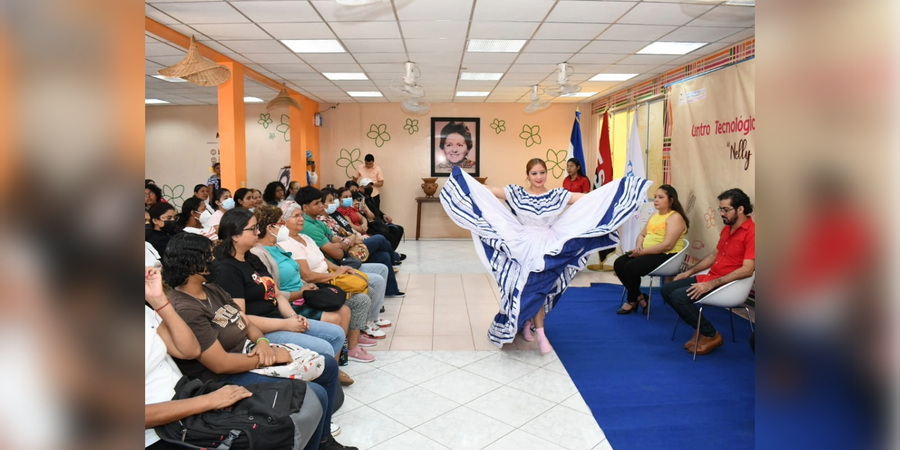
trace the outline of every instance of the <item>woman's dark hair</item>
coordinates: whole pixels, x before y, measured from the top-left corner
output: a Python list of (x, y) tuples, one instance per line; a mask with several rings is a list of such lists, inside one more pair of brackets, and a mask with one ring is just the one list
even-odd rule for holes
[(213, 163), (211, 167), (213, 168), (211, 169), (215, 169), (218, 166), (220, 166), (220, 162), (216, 162), (214, 163)]
[(192, 233), (179, 233), (171, 238), (161, 260), (163, 267), (162, 275), (164, 283), (173, 288), (183, 285), (190, 276), (208, 271), (212, 258), (212, 242), (206, 237)]
[(205, 188), (208, 186), (205, 184), (197, 184), (193, 189), (193, 193), (196, 194), (198, 193), (200, 189)]
[(325, 199), (329, 194), (335, 197), (335, 198), (339, 197), (340, 193), (348, 189), (344, 188), (340, 188), (336, 190), (335, 189), (326, 187), (326, 188), (321, 189), (322, 199), (323, 202), (325, 202)]
[(220, 202), (222, 197), (226, 193), (230, 194), (230, 190), (226, 188), (221, 188), (216, 190), (212, 195), (212, 200), (210, 203), (214, 210), (218, 210), (219, 206), (217, 202)]
[(351, 189), (344, 188), (340, 188), (342, 189), (338, 189), (335, 194), (335, 198), (339, 198), (343, 195), (342, 194), (346, 192), (350, 192), (351, 194), (351, 199), (353, 196), (352, 191), (349, 190)]
[(145, 179), (145, 187), (151, 185), (155, 185), (155, 181), (151, 179)]
[(348, 180), (345, 184), (344, 187), (348, 189), (352, 187), (356, 187), (358, 188), (360, 187), (358, 183), (355, 181), (351, 179), (352, 180)]
[(468, 150), (472, 150), (473, 144), (471, 134), (467, 126), (461, 122), (450, 122), (442, 128), (440, 135), (440, 148), (443, 149), (445, 145), (446, 139), (450, 134), (460, 134), (464, 139)]
[(753, 211), (753, 207), (748, 196), (740, 189), (734, 188), (725, 191), (717, 197), (719, 201), (727, 199), (731, 200), (731, 206), (736, 209), (740, 207), (744, 207), (743, 214), (746, 215), (750, 215)]
[(177, 212), (176, 208), (172, 205), (168, 203), (157, 203), (148, 210), (151, 220), (155, 219), (160, 220), (161, 216), (171, 210)]
[(323, 196), (320, 190), (312, 186), (306, 186), (299, 189), (295, 197), (295, 200), (301, 207), (310, 204), (317, 199), (321, 200)]
[(198, 210), (200, 206), (205, 202), (196, 197), (191, 197), (183, 202), (182, 207), (182, 212), (178, 217), (177, 221), (179, 228), (183, 228), (187, 226), (188, 221), (194, 211)]
[(264, 204), (254, 210), (253, 214), (256, 218), (258, 222), (259, 234), (259, 239), (266, 238), (268, 226), (269, 226), (281, 221), (282, 215), (282, 209), (275, 206)]
[(684, 221), (686, 229), (689, 227), (689, 220), (681, 203), (680, 202), (677, 192), (673, 186), (666, 184), (662, 184), (658, 189), (664, 191), (669, 199), (671, 208), (673, 210), (680, 214)]
[(579, 160), (578, 159), (573, 157), (568, 160), (567, 163), (573, 163), (576, 167), (578, 176), (582, 177), (586, 177), (581, 164)]
[(238, 205), (243, 208), (243, 203), (246, 196), (252, 192), (252, 189), (246, 188), (240, 188), (232, 195), (236, 203), (236, 210)]
[(365, 196), (362, 191), (358, 191), (354, 193), (351, 194), (351, 198), (355, 201), (365, 201)]
[[(230, 258), (233, 259), (236, 251), (232, 237), (241, 235), (244, 231), (254, 214), (245, 209), (235, 208), (226, 212), (223, 216), (218, 229), (219, 243), (213, 251), (214, 256), (217, 261), (223, 261)], [(262, 261), (255, 255), (248, 250), (244, 255), (244, 259), (258, 272), (263, 273), (269, 273)]]
[(273, 181), (268, 184), (265, 189), (262, 196), (264, 201), (265, 202), (273, 206), (277, 205), (278, 201), (275, 197), (275, 193), (279, 187), (286, 193), (286, 189), (283, 183), (279, 181)]
[(157, 185), (153, 184), (145, 185), (145, 189), (150, 190), (156, 197), (157, 204), (158, 203), (162, 203), (163, 195), (162, 191)]

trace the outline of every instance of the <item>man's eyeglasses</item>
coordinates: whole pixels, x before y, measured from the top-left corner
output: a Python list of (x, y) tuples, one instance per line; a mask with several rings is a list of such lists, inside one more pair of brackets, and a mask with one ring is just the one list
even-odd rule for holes
[(735, 208), (724, 207), (720, 207), (719, 209), (718, 207), (718, 212), (721, 213), (726, 214), (734, 210)]

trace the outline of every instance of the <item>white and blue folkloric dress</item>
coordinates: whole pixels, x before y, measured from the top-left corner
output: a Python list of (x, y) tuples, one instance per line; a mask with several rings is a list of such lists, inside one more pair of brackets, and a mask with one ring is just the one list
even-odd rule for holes
[(615, 247), (618, 243), (617, 229), (641, 205), (652, 182), (641, 178), (629, 177), (615, 180), (587, 194), (564, 211), (572, 193), (559, 187), (541, 195), (531, 195), (518, 185), (505, 186), (506, 199), (505, 206), (485, 187), (461, 170), (455, 168), (440, 194), (441, 202), (449, 217), (458, 225), (471, 231), (477, 252), (485, 266), (492, 272), (500, 291), (500, 309), (488, 331), (488, 338), (497, 346), (512, 342), (520, 326), (538, 313), (542, 307), (549, 313), (575, 274), (584, 267), (590, 254), (596, 251)]

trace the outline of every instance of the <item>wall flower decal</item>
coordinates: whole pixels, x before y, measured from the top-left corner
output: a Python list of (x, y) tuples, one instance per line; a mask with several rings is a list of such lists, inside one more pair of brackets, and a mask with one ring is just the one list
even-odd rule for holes
[(536, 144), (541, 144), (542, 140), (540, 134), (540, 125), (529, 126), (528, 124), (524, 124), (522, 130), (519, 135), (521, 139), (525, 140), (526, 147), (530, 147)]
[(562, 150), (556, 151), (552, 149), (548, 149), (546, 155), (546, 162), (551, 175), (558, 179), (566, 172), (565, 167), (567, 160), (568, 150)]
[(362, 162), (360, 159), (360, 148), (355, 148), (349, 152), (347, 149), (342, 148), (340, 151), (339, 157), (335, 164), (344, 169), (347, 179), (352, 178), (353, 174), (355, 174), (356, 168)]
[(370, 139), (374, 140), (376, 147), (381, 148), (385, 142), (389, 141), (391, 137), (387, 130), (386, 124), (382, 124), (378, 125), (372, 124), (366, 136)]
[(406, 121), (406, 125), (404, 126), (404, 130), (407, 130), (410, 135), (411, 135), (419, 131), (418, 120), (416, 119), (407, 118)]
[(490, 126), (491, 128), (495, 130), (496, 134), (499, 134), (505, 131), (506, 131), (505, 120), (501, 120), (497, 118), (495, 118)]

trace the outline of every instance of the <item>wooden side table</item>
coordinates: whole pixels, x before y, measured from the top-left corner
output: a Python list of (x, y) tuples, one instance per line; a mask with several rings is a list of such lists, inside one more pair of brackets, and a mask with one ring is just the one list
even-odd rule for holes
[(421, 226), (421, 217), (422, 203), (433, 203), (441, 201), (436, 197), (416, 197), (417, 207), (417, 213), (416, 234), (415, 239), (419, 241)]

